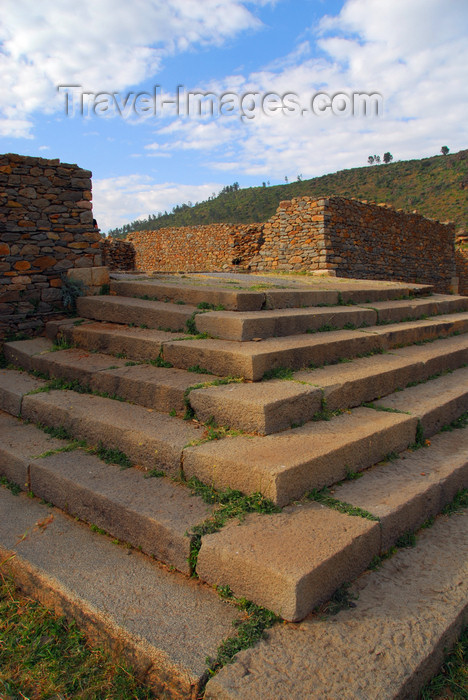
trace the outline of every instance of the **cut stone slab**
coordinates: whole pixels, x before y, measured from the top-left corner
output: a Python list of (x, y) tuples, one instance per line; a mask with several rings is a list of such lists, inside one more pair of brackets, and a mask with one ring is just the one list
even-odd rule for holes
[(182, 450), (187, 443), (200, 437), (200, 430), (193, 424), (138, 406), (92, 395), (79, 394), (72, 391), (52, 391), (47, 393), (26, 396), (23, 401), (22, 416), (34, 422), (40, 422), (57, 427), (62, 426), (76, 438), (87, 440), (92, 446), (101, 443), (106, 447), (120, 449), (137, 465), (150, 469), (156, 468), (164, 470), (173, 475), (179, 474)]
[(288, 621), (301, 620), (317, 605), (328, 599), (340, 585), (353, 579), (364, 570), (379, 550), (380, 542), (379, 526), (377, 522), (358, 517), (351, 517), (317, 504), (307, 504), (287, 508), (281, 514), (265, 515), (250, 514), (241, 522), (231, 522), (218, 533), (204, 536), (197, 564), (197, 572), (202, 579), (216, 585), (228, 585), (237, 597), (244, 597), (273, 611)]
[(125, 297), (109, 296), (101, 296), (97, 297), (78, 297), (77, 302), (77, 309), (80, 315), (95, 320), (125, 324), (134, 323), (139, 326), (143, 324), (149, 328), (184, 332), (187, 322), (195, 311), (196, 307), (172, 304)]
[(291, 428), (294, 424), (298, 425), (311, 419), (321, 409), (322, 393), (320, 389), (291, 381), (274, 380), (254, 384), (238, 383), (204, 388), (191, 391), (189, 397), (190, 404), (199, 420), (205, 422), (213, 417), (216, 424), (251, 432), (257, 432), (264, 435), (277, 432)]
[(91, 353), (83, 349), (72, 348), (70, 349), (35, 355), (31, 358), (32, 369), (48, 375), (52, 378), (59, 378), (70, 381), (78, 381), (83, 385), (90, 385), (93, 374), (112, 367), (120, 368), (125, 366), (125, 360), (98, 353)]
[(451, 502), (459, 490), (468, 487), (468, 429), (460, 429), (450, 433), (446, 432), (434, 436), (429, 447), (414, 452), (406, 451), (397, 460), (381, 464), (365, 472), (358, 480), (348, 481), (333, 489), (333, 497), (364, 509), (380, 519), (382, 539), (381, 544), (381, 553), (385, 552), (405, 533), (415, 531), (428, 519), (437, 515), (445, 505)]
[(234, 663), (226, 666), (207, 683), (205, 700), (250, 700), (306, 698), (313, 700), (400, 700), (418, 697), (420, 689), (438, 670), (443, 661), (446, 649), (450, 649), (458, 637), (467, 619), (468, 599), (468, 561), (459, 554), (468, 547), (468, 514), (438, 519), (434, 526), (418, 535), (417, 547), (401, 550), (379, 570), (363, 575), (349, 591), (359, 596), (354, 608), (342, 611), (332, 618), (313, 616), (296, 625), (278, 625), (268, 632), (265, 639), (252, 648), (237, 654)]
[(163, 301), (167, 300), (171, 302), (181, 301), (194, 306), (204, 302), (238, 311), (255, 310), (261, 309), (266, 296), (260, 292), (253, 292), (238, 290), (225, 290), (210, 286), (198, 286), (183, 284), (172, 284), (149, 280), (139, 281), (111, 280), (111, 291), (122, 296), (149, 296)]
[(374, 405), (395, 410), (404, 410), (419, 418), (422, 425), (424, 437), (429, 437), (440, 431), (443, 426), (449, 424), (463, 413), (468, 410), (468, 367), (457, 370), (451, 374), (442, 376), (437, 378), (388, 396), (379, 401)]
[(90, 383), (92, 389), (99, 392), (105, 392), (111, 395), (115, 394), (137, 404), (168, 413), (173, 409), (179, 413), (185, 411), (184, 395), (186, 390), (192, 386), (209, 382), (216, 379), (213, 375), (201, 374), (173, 368), (155, 367), (145, 364), (97, 372), (92, 377)]
[(424, 363), (424, 376), (420, 378), (427, 378), (439, 372), (449, 369), (457, 369), (468, 363), (468, 335), (462, 334), (421, 345), (411, 346), (392, 351), (392, 354), (416, 360)]
[(379, 348), (382, 340), (377, 336), (365, 335), (357, 331), (343, 331), (311, 335), (299, 335), (282, 338), (273, 338), (258, 342), (247, 341), (242, 343), (231, 341), (207, 339), (203, 340), (185, 340), (165, 343), (163, 349), (164, 358), (177, 367), (187, 368), (194, 365), (198, 365), (219, 376), (240, 376), (253, 381), (259, 381), (267, 371), (278, 368), (287, 367), (299, 369), (312, 363), (317, 365), (338, 360), (341, 356), (352, 356), (357, 354), (370, 352)]
[(75, 516), (100, 527), (113, 536), (136, 547), (159, 560), (185, 573), (191, 573), (188, 561), (191, 539), (187, 534), (193, 526), (205, 520), (213, 511), (213, 507), (208, 506), (198, 497), (192, 497), (188, 490), (163, 478), (145, 479), (143, 473), (135, 469), (120, 470), (114, 465), (106, 464), (96, 457), (78, 450), (31, 461), (30, 466), (31, 489), (35, 495)]
[(468, 332), (468, 313), (460, 313), (431, 319), (384, 326), (376, 326), (366, 329), (352, 331), (342, 330), (310, 335), (298, 335), (281, 338), (270, 338), (258, 342), (248, 341), (240, 343), (234, 341), (210, 339), (200, 340), (182, 340), (178, 342), (165, 342), (163, 348), (164, 358), (176, 367), (187, 368), (191, 366), (198, 365), (217, 375), (224, 376), (232, 375), (240, 376), (253, 381), (259, 381), (267, 371), (284, 367), (295, 369), (302, 369), (311, 365), (319, 366), (336, 362), (343, 358), (349, 358), (382, 350), (388, 350), (402, 345)]
[(417, 319), (423, 316), (432, 316), (438, 314), (448, 314), (468, 310), (468, 297), (464, 297), (449, 295), (434, 294), (427, 299), (421, 298), (410, 300), (376, 302), (371, 306), (377, 313), (379, 323), (395, 323), (411, 319)]
[(0, 474), (12, 482), (20, 486), (22, 490), (30, 491), (29, 466), (32, 457), (40, 455), (47, 451), (63, 448), (68, 442), (53, 438), (32, 425), (28, 425), (6, 413), (0, 412)]
[(457, 369), (468, 362), (468, 335), (464, 335), (435, 341), (429, 344), (395, 349), (388, 353), (365, 358), (356, 358), (349, 362), (338, 365), (293, 373), (296, 380), (308, 382), (323, 389), (328, 409), (332, 411), (337, 409), (357, 406), (364, 402), (368, 402), (394, 392), (398, 388), (406, 387), (410, 382), (426, 380), (435, 373), (449, 369)]
[(213, 441), (185, 449), (182, 467), (187, 478), (194, 476), (218, 488), (234, 488), (246, 493), (259, 492), (279, 505), (284, 505), (294, 499), (301, 498), (307, 491), (335, 483), (346, 476), (347, 471), (359, 471), (373, 465), (391, 452), (400, 452), (415, 440), (417, 418), (403, 414), (383, 412), (364, 408), (359, 408), (327, 421), (312, 422), (288, 432), (262, 437), (233, 437), (218, 441)]
[(8, 369), (0, 369), (0, 410), (3, 410), (12, 415), (17, 416), (21, 415), (23, 398), (25, 394), (45, 386), (46, 382), (42, 380), (30, 376), (24, 372)]
[(337, 306), (329, 308), (297, 309), (282, 309), (274, 311), (264, 311), (244, 313), (228, 311), (215, 311), (205, 314), (200, 314), (195, 317), (195, 322), (198, 330), (219, 338), (238, 341), (247, 341), (256, 338), (268, 338), (282, 336), (287, 336), (316, 331), (321, 328), (328, 326), (340, 329), (349, 324), (359, 327), (365, 324), (369, 326), (375, 325), (377, 321), (377, 315), (375, 311), (370, 309)]
[(41, 337), (37, 337), (32, 339), (27, 340), (7, 342), (3, 348), (6, 360), (11, 364), (29, 371), (33, 369), (32, 362), (32, 357), (48, 353), (52, 350), (53, 344), (49, 338)]
[(0, 489), (0, 513), (8, 515), (0, 518), (0, 553), (6, 573), (10, 573), (24, 592), (76, 622), (95, 643), (103, 644), (118, 656), (124, 656), (160, 697), (167, 693), (172, 697), (194, 697), (198, 692), (206, 670), (206, 656), (214, 657), (223, 639), (232, 635), (234, 621), (239, 614), (235, 608), (222, 602), (215, 592), (197, 582), (166, 570), (143, 555), (117, 545), (55, 509), (50, 509), (24, 496), (14, 496), (4, 489)]
[(143, 361), (157, 358), (164, 342), (174, 339), (174, 334), (167, 332), (150, 329), (132, 328), (111, 323), (89, 323), (77, 326), (68, 326), (63, 328), (63, 332), (68, 341), (88, 350), (117, 355), (122, 355), (126, 358)]

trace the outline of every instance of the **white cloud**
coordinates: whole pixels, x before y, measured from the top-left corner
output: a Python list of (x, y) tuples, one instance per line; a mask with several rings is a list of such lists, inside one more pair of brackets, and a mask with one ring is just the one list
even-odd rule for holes
[(187, 185), (175, 183), (159, 183), (149, 176), (134, 174), (133, 175), (109, 178), (93, 181), (93, 211), (101, 230), (106, 231), (111, 228), (115, 228), (138, 218), (146, 218), (150, 213), (155, 214), (160, 211), (171, 210), (174, 205), (190, 201), (194, 202), (205, 200), (215, 192), (219, 192), (222, 186), (220, 183), (206, 183), (202, 185)]
[(116, 2), (112, 0), (81, 0), (78, 6), (70, 0), (59, 3), (55, 0), (2, 0), (0, 32), (0, 85), (0, 114), (3, 113), (2, 132), (14, 136), (28, 135), (32, 125), (25, 119), (35, 111), (50, 112), (63, 107), (63, 96), (57, 95), (56, 86), (78, 84), (92, 91), (119, 90), (136, 85), (158, 71), (164, 56), (186, 50), (195, 45), (220, 45), (227, 38), (247, 29), (259, 27), (260, 22), (247, 6), (266, 4), (275, 0), (173, 0), (134, 0), (130, 2)]
[[(221, 117), (207, 125), (204, 147), (213, 149), (210, 164), (219, 169), (270, 177), (294, 177), (299, 173), (309, 176), (366, 163), (367, 155), (390, 150), (399, 159), (437, 154), (441, 145), (447, 143), (453, 151), (467, 147), (468, 136), (466, 67), (468, 63), (468, 3), (464, 0), (381, 0), (347, 0), (338, 16), (323, 18), (318, 31), (311, 31), (321, 53), (320, 58), (308, 56), (309, 44), (302, 37), (297, 49), (281, 60), (276, 60), (264, 70), (244, 76), (227, 77), (224, 82), (210, 88), (222, 92), (235, 86), (238, 93), (248, 90), (260, 92), (296, 93), (306, 105), (315, 92), (322, 90), (332, 95), (337, 92), (380, 92), (384, 98), (384, 117), (376, 119), (304, 116), (257, 115), (255, 119), (242, 123), (232, 118)], [(195, 127), (186, 124), (173, 127), (179, 138), (172, 146), (183, 149), (196, 148)], [(236, 142), (236, 156), (225, 157), (221, 146), (231, 145)]]

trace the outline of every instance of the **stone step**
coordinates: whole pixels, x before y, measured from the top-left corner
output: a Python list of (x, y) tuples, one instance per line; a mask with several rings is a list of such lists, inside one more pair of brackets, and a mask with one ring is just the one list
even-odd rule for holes
[(208, 656), (215, 657), (222, 642), (233, 635), (233, 622), (242, 616), (237, 609), (221, 600), (213, 590), (164, 567), (135, 550), (120, 546), (81, 523), (24, 495), (15, 496), (5, 489), (0, 487), (0, 553), (3, 575), (11, 574), (26, 595), (33, 597), (60, 614), (75, 620), (93, 642), (110, 648), (117, 657), (123, 657), (136, 668), (137, 674), (151, 686), (157, 697), (195, 697), (202, 688), (206, 678)]
[(191, 387), (215, 380), (214, 376), (172, 368), (158, 367), (147, 364), (134, 365), (124, 360), (107, 355), (74, 348), (64, 350), (52, 351), (53, 346), (51, 341), (41, 338), (38, 344), (36, 339), (4, 344), (4, 351), (8, 361), (16, 366), (39, 372), (51, 378), (58, 378), (70, 381), (77, 381), (94, 392), (117, 396), (133, 403), (167, 413), (174, 411), (179, 414), (185, 411), (185, 392)]
[(322, 408), (322, 395), (329, 411), (359, 406), (364, 402), (373, 401), (406, 386), (412, 382), (425, 380), (437, 372), (456, 369), (468, 363), (468, 335), (461, 335), (427, 344), (393, 350), (389, 353), (363, 358), (358, 358), (348, 362), (319, 369), (295, 372), (293, 380), (271, 380), (262, 382), (235, 384), (202, 388), (190, 392), (190, 403), (198, 418), (204, 422), (212, 418), (216, 424), (262, 434), (272, 434), (309, 421)]
[(362, 326), (373, 326), (379, 323), (399, 322), (423, 317), (468, 310), (468, 297), (457, 297), (449, 295), (434, 295), (427, 299), (423, 298), (410, 300), (376, 302), (372, 308), (337, 306), (327, 308), (283, 309), (252, 312), (214, 311), (196, 316), (195, 323), (198, 331), (221, 339), (247, 341), (256, 338), (267, 338), (294, 335), (309, 332), (315, 332), (328, 328), (342, 329), (348, 326), (358, 328)]
[(463, 429), (457, 438), (443, 434), (436, 436), (433, 447), (413, 453), (407, 452), (390, 466), (381, 464), (363, 473), (362, 478), (344, 483), (331, 491), (332, 497), (374, 515), (374, 520), (358, 515), (348, 515), (320, 504), (303, 502), (284, 509), (281, 514), (263, 515), (251, 514), (241, 523), (233, 522), (219, 532), (203, 537), (196, 569), (201, 578), (217, 586), (229, 586), (236, 596), (243, 596), (271, 609), (289, 621), (301, 620), (316, 606), (329, 598), (337, 588), (363, 572), (374, 557), (382, 555), (404, 534), (416, 530), (427, 520), (438, 514), (446, 504), (452, 501), (459, 489), (468, 486), (468, 429)]
[(4, 413), (0, 413), (0, 473), (21, 487), (72, 515), (103, 529), (111, 535), (138, 548), (157, 559), (186, 573), (190, 573), (189, 559), (191, 538), (187, 534), (193, 527), (207, 518), (213, 510), (183, 487), (163, 478), (146, 479), (141, 471), (130, 468), (123, 471), (80, 449), (65, 451), (70, 445), (69, 441), (53, 439), (33, 425), (24, 423)]
[(77, 298), (77, 311), (84, 318), (102, 321), (139, 326), (141, 328), (152, 328), (164, 331), (187, 332), (186, 324), (197, 309), (193, 306), (189, 306), (116, 296), (88, 296)]
[(312, 365), (317, 366), (337, 362), (341, 359), (387, 350), (403, 345), (408, 345), (468, 331), (468, 313), (465, 312), (405, 323), (371, 327), (367, 329), (350, 331), (346, 330), (333, 331), (311, 335), (299, 335), (282, 338), (272, 338), (257, 342), (250, 341), (239, 343), (232, 341), (211, 339), (168, 341), (163, 344), (163, 357), (174, 366), (187, 369), (192, 366), (199, 366), (218, 376), (239, 376), (252, 381), (259, 381), (269, 371), (281, 368), (301, 369)]
[(389, 700), (417, 698), (423, 685), (435, 674), (465, 625), (468, 608), (468, 579), (467, 558), (459, 555), (467, 548), (468, 518), (466, 514), (439, 517), (432, 528), (420, 531), (415, 548), (401, 549), (377, 571), (367, 572), (348, 591), (354, 605), (331, 617), (320, 614), (310, 616), (299, 624), (283, 624), (275, 627), (254, 647), (240, 652), (232, 664), (226, 666), (207, 683), (205, 700), (249, 700), (305, 698), (312, 700)]
[[(184, 472), (188, 477), (195, 476), (201, 480), (224, 488), (228, 486), (250, 493), (258, 491), (282, 506), (312, 489), (330, 485), (346, 476), (346, 470), (354, 472), (368, 468), (391, 453), (400, 452), (415, 441), (416, 422), (420, 423), (422, 432), (418, 439), (430, 437), (468, 410), (468, 367), (444, 376), (390, 395), (373, 405), (378, 409), (360, 408), (352, 410), (326, 421), (310, 422), (299, 428), (264, 437), (234, 437), (217, 443), (210, 442), (184, 451), (183, 464)], [(382, 420), (382, 413), (390, 420)], [(391, 449), (392, 441), (397, 446)], [(374, 416), (368, 413), (374, 409)]]
[(150, 329), (132, 328), (112, 323), (100, 323), (86, 322), (79, 325), (66, 324), (61, 326), (60, 332), (69, 343), (88, 350), (115, 355), (138, 361), (155, 360), (160, 354), (163, 344), (168, 341), (181, 336), (178, 334)]
[(228, 437), (223, 440), (208, 442), (184, 449), (183, 468), (186, 478), (196, 477), (202, 481), (220, 489), (231, 488), (247, 493), (259, 492), (277, 504), (283, 506), (312, 489), (330, 485), (346, 477), (347, 473), (363, 470), (382, 460), (388, 454), (404, 450), (415, 441), (417, 418), (406, 414), (371, 410), (367, 408), (358, 408), (326, 421), (310, 422), (301, 427), (277, 434), (263, 437), (249, 436)]
[(21, 412), (23, 418), (49, 426), (65, 428), (74, 438), (86, 440), (90, 445), (97, 445), (101, 443), (108, 448), (117, 448), (126, 454), (134, 464), (147, 470), (158, 469), (174, 476), (179, 474), (183, 448), (188, 443), (201, 437), (201, 430), (193, 423), (136, 405), (97, 396), (59, 390), (23, 396)]
[(432, 380), (390, 395), (373, 404), (385, 410), (393, 410), (404, 411), (419, 418), (422, 430), (422, 437), (426, 438), (435, 434), (444, 426), (450, 423), (468, 410), (468, 367), (456, 370), (451, 374), (442, 376)]
[[(338, 279), (330, 281), (314, 279), (309, 281), (298, 278), (294, 279), (279, 276), (271, 277), (249, 275), (243, 278), (235, 274), (228, 279), (212, 275), (204, 275), (178, 277), (176, 282), (167, 279), (149, 278), (127, 280), (115, 279), (111, 281), (111, 291), (119, 296), (138, 297), (147, 297), (165, 302), (173, 302), (182, 301), (190, 305), (209, 304), (214, 307), (223, 306), (226, 310), (243, 311), (257, 311), (263, 309), (298, 308), (320, 304), (335, 305), (339, 303), (369, 303), (411, 296), (422, 296), (430, 294), (433, 288), (429, 285)], [(234, 283), (238, 288), (231, 288)]]

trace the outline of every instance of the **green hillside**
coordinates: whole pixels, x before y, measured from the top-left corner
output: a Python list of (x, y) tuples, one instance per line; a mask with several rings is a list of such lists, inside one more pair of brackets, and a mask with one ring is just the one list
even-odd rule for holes
[(152, 215), (147, 219), (135, 221), (108, 232), (111, 236), (122, 237), (131, 231), (156, 229), (172, 226), (183, 226), (214, 223), (245, 223), (266, 221), (274, 214), (280, 201), (300, 196), (313, 196), (338, 195), (389, 204), (408, 211), (417, 211), (425, 216), (443, 221), (452, 220), (456, 222), (458, 230), (468, 230), (468, 149), (456, 154), (349, 169), (307, 180), (298, 181), (284, 185), (255, 187), (240, 189), (236, 183), (223, 189), (218, 196), (194, 205), (184, 204), (176, 206), (171, 213)]

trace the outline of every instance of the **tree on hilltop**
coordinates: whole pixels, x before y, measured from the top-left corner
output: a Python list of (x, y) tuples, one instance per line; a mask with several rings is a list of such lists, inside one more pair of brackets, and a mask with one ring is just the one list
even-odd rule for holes
[(445, 145), (441, 147), (441, 152), (444, 156), (448, 154), (450, 149)]

